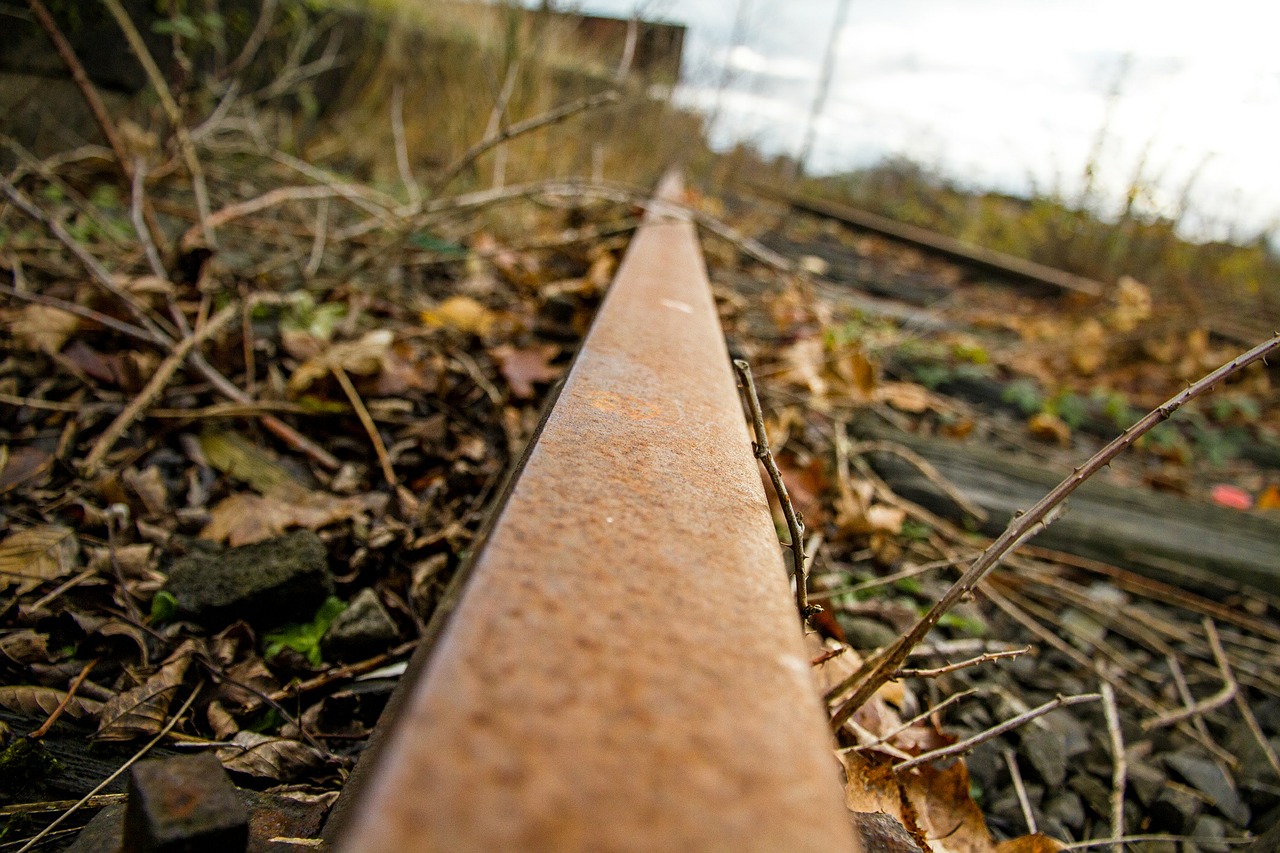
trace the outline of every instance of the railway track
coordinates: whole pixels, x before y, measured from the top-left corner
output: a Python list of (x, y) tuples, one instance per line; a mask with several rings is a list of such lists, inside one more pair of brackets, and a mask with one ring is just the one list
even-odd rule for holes
[[(638, 233), (570, 374), (514, 477), (473, 561), (438, 615), (336, 809), (329, 836), (338, 851), (521, 850), (856, 850), (838, 785), (828, 729), (810, 672), (791, 595), (692, 223), (658, 204)], [(658, 198), (673, 198), (679, 181), (667, 179)]]

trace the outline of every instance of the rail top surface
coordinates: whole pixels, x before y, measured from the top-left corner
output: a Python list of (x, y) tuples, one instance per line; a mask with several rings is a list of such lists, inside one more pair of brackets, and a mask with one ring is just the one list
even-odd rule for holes
[[(656, 205), (632, 244), (587, 339), (468, 573), (463, 595), (437, 642), (423, 651), (341, 826), (335, 848), (342, 851), (543, 850), (833, 851), (857, 849), (842, 799), (825, 716), (815, 689), (783, 563), (693, 225), (670, 205)], [(680, 182), (668, 179), (658, 199), (676, 199)]]

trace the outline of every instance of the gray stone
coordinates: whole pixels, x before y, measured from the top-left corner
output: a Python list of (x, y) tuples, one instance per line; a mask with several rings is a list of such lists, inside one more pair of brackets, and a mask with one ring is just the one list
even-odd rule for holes
[(1165, 831), (1173, 833), (1185, 833), (1202, 810), (1203, 802), (1191, 792), (1179, 786), (1166, 786), (1160, 793), (1150, 807), (1149, 812), (1153, 831)]
[(1076, 774), (1068, 783), (1069, 788), (1080, 795), (1090, 810), (1100, 817), (1109, 818), (1110, 814), (1110, 788), (1091, 776), (1083, 774)]
[(153, 853), (219, 853), (245, 850), (249, 835), (249, 813), (218, 759), (211, 752), (139, 762), (131, 769), (124, 823), (124, 849)]
[(241, 618), (260, 628), (310, 620), (319, 606), (334, 591), (333, 578), (328, 567), (326, 548), (313, 531), (301, 530), (253, 544), (227, 549), (219, 554), (191, 554), (174, 561), (164, 588), (176, 597), (181, 614), (200, 622), (218, 627)]
[(1153, 802), (1168, 783), (1168, 778), (1164, 773), (1148, 764), (1130, 761), (1127, 768), (1127, 786), (1144, 806), (1148, 806)]
[(1241, 798), (1232, 780), (1215, 762), (1189, 751), (1182, 751), (1163, 757), (1170, 770), (1182, 778), (1191, 786), (1206, 796), (1220, 812), (1239, 827), (1248, 827), (1250, 811)]
[(352, 599), (349, 606), (332, 621), (322, 641), (325, 651), (340, 657), (350, 655), (358, 655), (384, 647), (398, 639), (399, 631), (373, 588), (364, 588)]
[(899, 633), (886, 624), (873, 618), (836, 613), (836, 618), (849, 644), (854, 648), (861, 651), (872, 650), (889, 646), (899, 638)]
[(1231, 847), (1222, 840), (1228, 837), (1228, 826), (1222, 819), (1209, 815), (1201, 815), (1196, 820), (1189, 834), (1195, 841), (1193, 847), (1206, 853), (1226, 853)]
[(1048, 799), (1044, 805), (1045, 814), (1054, 818), (1074, 834), (1078, 835), (1084, 829), (1085, 815), (1083, 800), (1078, 794), (1069, 790), (1063, 790)]
[(1061, 731), (1028, 726), (1021, 731), (1021, 751), (1041, 780), (1051, 789), (1062, 785), (1066, 777), (1066, 737)]

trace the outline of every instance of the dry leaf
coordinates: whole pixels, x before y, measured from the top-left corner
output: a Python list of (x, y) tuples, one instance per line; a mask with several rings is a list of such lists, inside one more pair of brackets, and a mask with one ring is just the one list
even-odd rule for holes
[(66, 576), (75, 569), (79, 550), (79, 542), (74, 532), (69, 528), (57, 525), (45, 525), (15, 532), (0, 543), (0, 590), (16, 585), (18, 596), (30, 591), (46, 581)]
[(816, 338), (804, 338), (781, 351), (781, 361), (785, 368), (776, 378), (781, 381), (805, 388), (813, 398), (825, 398), (828, 392), (828, 382), (822, 375), (826, 355), (822, 341)]
[(357, 340), (334, 344), (301, 364), (294, 372), (288, 382), (288, 390), (294, 394), (300, 393), (316, 381), (328, 375), (337, 367), (350, 374), (366, 376), (378, 373), (388, 357), (395, 335), (389, 330), (383, 329), (369, 332)]
[(157, 516), (165, 514), (169, 511), (169, 494), (158, 466), (152, 465), (141, 471), (131, 467), (122, 474), (122, 481), (133, 490), (141, 500), (148, 516)]
[(1045, 412), (1041, 412), (1031, 417), (1027, 422), (1028, 431), (1034, 437), (1042, 441), (1055, 442), (1063, 446), (1069, 446), (1071, 437), (1071, 428), (1058, 416)]
[(911, 383), (889, 382), (882, 384), (876, 388), (873, 397), (875, 401), (885, 403), (898, 410), (910, 414), (920, 414), (934, 408), (933, 404), (934, 396), (922, 386)]
[(901, 531), (906, 518), (906, 511), (902, 509), (883, 504), (875, 504), (868, 509), (866, 518), (869, 528), (873, 531), (898, 535)]
[(1127, 333), (1133, 331), (1141, 323), (1150, 318), (1152, 313), (1153, 301), (1150, 291), (1146, 286), (1126, 274), (1119, 279), (1116, 294), (1117, 304), (1110, 316), (1110, 323), (1118, 332)]
[(548, 344), (520, 350), (507, 345), (498, 346), (489, 352), (498, 361), (500, 370), (510, 387), (513, 397), (520, 399), (532, 399), (535, 395), (534, 383), (556, 380), (561, 374), (560, 368), (552, 366), (549, 361), (559, 354), (559, 347), (553, 344)]
[(849, 751), (839, 755), (846, 772), (845, 803), (850, 812), (883, 812), (896, 818), (910, 828), (909, 815), (904, 814), (898, 783), (892, 770), (893, 759), (883, 754), (869, 751), (859, 752)]
[(49, 635), (27, 629), (12, 632), (0, 637), (0, 659), (18, 667), (25, 667), (33, 663), (49, 663), (52, 659), (49, 654), (48, 647)]
[(238, 493), (224, 499), (210, 509), (210, 520), (200, 534), (200, 538), (215, 541), (226, 541), (233, 546), (249, 544), (277, 536), (292, 528), (316, 529), (360, 516), (367, 511), (378, 511), (385, 505), (388, 495), (375, 493), (342, 497), (323, 492), (304, 492), (282, 491), (267, 495)]
[(209, 704), (206, 710), (206, 718), (215, 737), (220, 740), (228, 740), (241, 730), (232, 714), (225, 709), (221, 703), (215, 700)]
[[(44, 687), (20, 685), (0, 687), (0, 706), (10, 711), (32, 717), (46, 717), (54, 711), (67, 695), (65, 691)], [(78, 696), (73, 696), (63, 713), (73, 719), (90, 718), (100, 713), (104, 703)]]
[(1275, 484), (1269, 484), (1259, 496), (1256, 503), (1256, 508), (1262, 510), (1280, 510), (1280, 487)]
[(265, 736), (251, 731), (240, 731), (230, 742), (235, 745), (217, 749), (216, 755), (228, 771), (243, 773), (251, 776), (279, 781), (289, 781), (316, 769), (324, 764), (323, 757), (313, 748), (299, 741)]
[(1093, 375), (1102, 367), (1106, 359), (1105, 331), (1101, 323), (1096, 318), (1090, 317), (1082, 322), (1072, 335), (1070, 357), (1072, 364), (1079, 373), (1085, 376)]
[(832, 365), (833, 372), (843, 380), (844, 389), (854, 401), (867, 401), (875, 390), (877, 383), (877, 372), (874, 364), (860, 348), (834, 361)]
[(102, 709), (96, 739), (110, 741), (127, 740), (140, 736), (155, 735), (166, 723), (171, 702), (181, 685), (195, 648), (195, 644), (189, 641), (178, 648), (156, 673), (139, 686), (113, 697)]
[(435, 328), (449, 328), (457, 331), (484, 337), (498, 319), (495, 313), (476, 300), (466, 296), (451, 296), (433, 308), (423, 310), (419, 316), (425, 325)]
[(996, 846), (996, 853), (1057, 853), (1063, 849), (1062, 843), (1041, 833), (1037, 833), (1005, 841)]
[(22, 308), (9, 323), (10, 331), (15, 341), (31, 349), (38, 350), (51, 355), (58, 353), (78, 328), (80, 320), (77, 316), (57, 308), (34, 304), (29, 304)]
[(930, 839), (938, 839), (933, 848), (938, 853), (992, 853), (995, 847), (981, 811), (971, 797), (969, 775), (964, 761), (956, 760), (949, 766), (940, 769), (933, 765), (925, 765), (897, 775), (904, 797), (914, 811), (918, 828)]
[(10, 450), (7, 445), (0, 449), (0, 494), (50, 471), (54, 460), (53, 454), (44, 449), (35, 445), (19, 446)]
[(305, 489), (274, 456), (238, 434), (233, 432), (208, 430), (202, 433), (199, 440), (200, 446), (209, 464), (221, 472), (244, 482), (260, 493), (267, 493), (281, 487), (294, 487), (300, 490)]

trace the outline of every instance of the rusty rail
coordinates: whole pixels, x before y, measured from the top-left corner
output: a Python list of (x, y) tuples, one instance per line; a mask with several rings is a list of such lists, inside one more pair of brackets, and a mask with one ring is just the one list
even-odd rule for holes
[(907, 243), (957, 261), (1004, 275), (1035, 282), (1090, 297), (1099, 297), (1107, 290), (1101, 282), (1004, 253), (967, 243), (945, 235), (856, 208), (775, 188), (753, 185), (749, 188), (767, 198), (785, 203), (798, 210), (841, 222), (849, 226)]
[[(557, 400), (536, 437), (437, 637), (422, 645), (373, 749), (344, 794), (332, 837), (338, 851), (656, 850), (823, 851), (858, 849), (841, 798), (825, 718), (813, 686), (787, 579), (692, 224), (682, 214), (658, 207), (641, 227)], [(668, 179), (659, 198), (671, 198), (679, 183)]]

